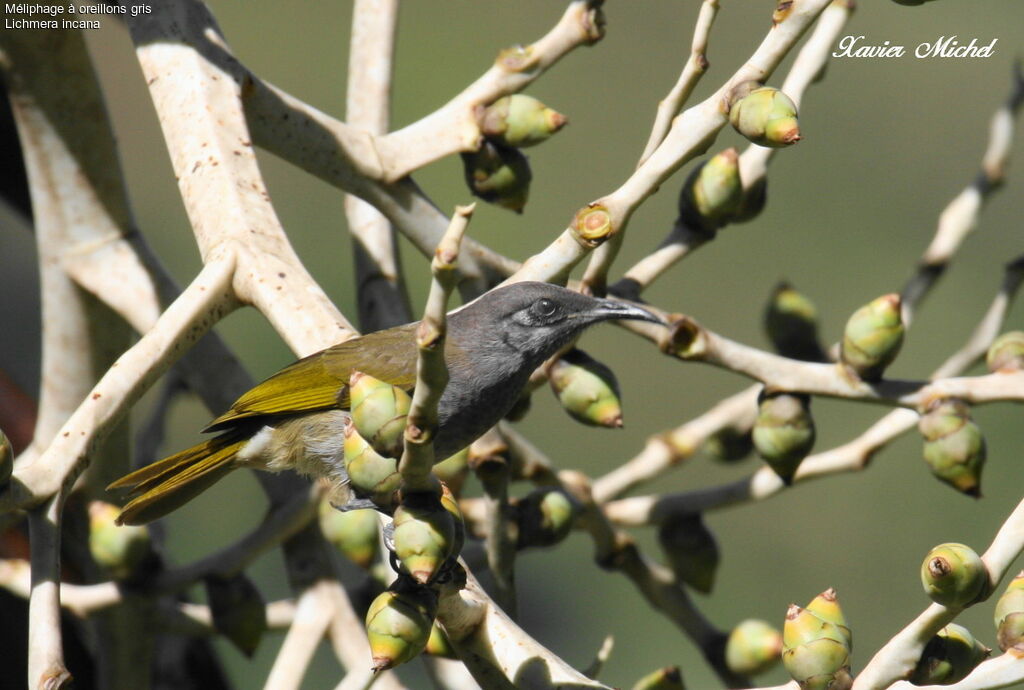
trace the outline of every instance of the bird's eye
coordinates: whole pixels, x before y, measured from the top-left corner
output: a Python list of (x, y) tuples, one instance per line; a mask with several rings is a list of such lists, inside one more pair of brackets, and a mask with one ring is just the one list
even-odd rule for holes
[(533, 306), (533, 310), (537, 315), (546, 317), (554, 314), (556, 310), (556, 305), (552, 300), (544, 298), (537, 301)]

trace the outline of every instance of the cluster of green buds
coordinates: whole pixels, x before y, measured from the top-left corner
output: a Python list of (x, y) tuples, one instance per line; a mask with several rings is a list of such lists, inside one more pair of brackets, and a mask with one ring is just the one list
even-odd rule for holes
[(117, 526), (115, 520), (122, 510), (118, 506), (99, 501), (94, 501), (89, 504), (89, 548), (94, 561), (115, 580), (129, 579), (138, 574), (143, 564), (151, 554), (151, 545), (149, 529), (144, 525)]
[(437, 610), (437, 597), (429, 588), (412, 585), (400, 577), (391, 588), (377, 596), (369, 607), (365, 621), (372, 659), (372, 669), (377, 672), (389, 669), (404, 663), (418, 656), (425, 648), (431, 635)]
[(763, 323), (766, 334), (777, 352), (785, 357), (807, 361), (825, 361), (826, 357), (818, 336), (818, 312), (813, 302), (786, 282), (780, 282), (773, 290), (765, 310)]
[(770, 393), (763, 391), (759, 398), (759, 410), (752, 432), (753, 444), (758, 453), (786, 484), (791, 483), (799, 465), (809, 453), (815, 442), (815, 427), (810, 411), (810, 397), (804, 394), (782, 393)]
[(211, 576), (204, 580), (214, 628), (222, 634), (244, 654), (251, 657), (255, 651), (263, 634), (267, 630), (266, 608), (265, 601), (254, 583), (241, 572), (230, 577)]
[(442, 493), (428, 492), (404, 493), (401, 503), (394, 513), (394, 551), (403, 568), (417, 583), (426, 584), (434, 580), (448, 559), (460, 553), (465, 536), (465, 528), (457, 502), (449, 490), (442, 485)]
[(741, 206), (744, 196), (739, 165), (739, 155), (735, 148), (729, 148), (703, 162), (690, 173), (681, 190), (678, 203), (680, 220), (689, 227), (711, 233), (730, 222)]
[(964, 627), (951, 622), (936, 634), (927, 644), (909, 680), (914, 685), (950, 685), (958, 682), (967, 676), (975, 667), (989, 656), (991, 650), (980, 642)]
[(749, 619), (741, 622), (730, 633), (727, 639), (725, 649), (725, 660), (727, 668), (733, 673), (746, 676), (755, 676), (766, 672), (775, 666), (781, 658), (783, 646), (782, 634), (773, 626), (763, 620)]
[(850, 656), (852, 649), (852, 635), (837, 599), (834, 589), (830, 589), (817, 596), (805, 609), (792, 604), (787, 612), (783, 633), (783, 664), (802, 690), (847, 690), (853, 685), (850, 673)]
[(656, 670), (643, 677), (632, 686), (632, 690), (683, 690), (685, 688), (680, 670), (678, 666), (670, 666), (662, 668)]
[(13, 473), (14, 452), (12, 444), (6, 435), (0, 429), (0, 487), (3, 487), (10, 479)]
[(550, 108), (537, 99), (523, 94), (515, 94), (501, 98), (481, 110), (478, 119), (481, 132), (489, 140), (504, 147), (529, 147), (543, 142), (567, 124), (568, 120), (564, 115)]
[(1009, 584), (997, 603), (995, 609), (994, 620), (997, 631), (997, 642), (1001, 650), (1005, 651), (1014, 650), (1019, 653), (1024, 651), (1024, 571), (1021, 571)]
[(619, 429), (622, 425), (622, 412), (618, 382), (613, 372), (605, 365), (578, 349), (573, 349), (552, 363), (548, 371), (551, 387), (564, 409), (576, 420), (587, 425)]
[(532, 174), (528, 161), (518, 148), (539, 144), (561, 129), (567, 122), (567, 118), (534, 98), (521, 94), (515, 94), (501, 98), (489, 105), (478, 109), (477, 120), (484, 138), (478, 150), (462, 154), (466, 182), (472, 194), (488, 202), (521, 214), (527, 200)]
[(800, 140), (800, 135), (796, 107), (792, 100), (783, 92), (773, 87), (763, 86), (756, 82), (746, 82), (736, 87), (729, 97), (729, 119), (735, 130), (753, 143), (766, 147), (779, 148), (791, 145)]
[(1000, 335), (989, 347), (986, 357), (986, 362), (989, 369), (992, 373), (1005, 372), (1014, 372), (1024, 369), (1024, 331), (1012, 331)]
[(529, 195), (529, 190), (532, 174), (527, 158), (518, 149), (502, 147), (485, 140), (477, 151), (462, 154), (466, 184), (472, 194), (485, 201), (521, 214)]
[(659, 527), (658, 538), (670, 566), (678, 580), (705, 594), (710, 593), (713, 588), (715, 577), (720, 560), (720, 551), (714, 535), (706, 525), (700, 513), (676, 513), (663, 520)]
[(557, 487), (541, 487), (534, 490), (515, 503), (517, 529), (517, 548), (544, 547), (555, 545), (565, 539), (571, 531), (580, 510), (579, 504), (563, 490)]
[(986, 457), (986, 446), (984, 438), (977, 424), (972, 421), (969, 406), (959, 399), (938, 399), (929, 404), (919, 423), (919, 429), (924, 439), (923, 450), (924, 459), (931, 471), (937, 478), (969, 496), (980, 497), (980, 476)]
[(376, 561), (379, 550), (379, 523), (376, 511), (367, 509), (342, 511), (333, 507), (328, 500), (323, 500), (320, 505), (319, 521), (323, 535), (341, 554), (361, 568), (369, 570)]
[(987, 593), (989, 582), (989, 575), (984, 563), (975, 551), (963, 544), (955, 543), (946, 543), (935, 547), (928, 553), (921, 566), (921, 581), (926, 593), (935, 603), (952, 608), (963, 608), (973, 603)]
[(458, 657), (447, 635), (440, 625), (435, 621), (432, 626), (426, 645), (425, 644), (424, 652), (432, 656), (450, 659), (457, 659)]
[(728, 463), (739, 461), (747, 457), (753, 449), (753, 444), (750, 429), (742, 429), (736, 426), (730, 425), (720, 429), (707, 438), (703, 445), (704, 452), (717, 461)]
[(885, 369), (896, 357), (902, 345), (905, 330), (902, 321), (900, 296), (894, 293), (882, 296), (855, 311), (846, 324), (840, 350), (840, 360), (865, 381), (874, 381), (879, 379)]
[(398, 489), (401, 483), (397, 459), (402, 452), (406, 419), (412, 400), (404, 390), (362, 372), (353, 372), (350, 382), (351, 412), (351, 423), (346, 424), (344, 444), (345, 467), (353, 490), (360, 496), (368, 497), (379, 503), (389, 504), (391, 494)]

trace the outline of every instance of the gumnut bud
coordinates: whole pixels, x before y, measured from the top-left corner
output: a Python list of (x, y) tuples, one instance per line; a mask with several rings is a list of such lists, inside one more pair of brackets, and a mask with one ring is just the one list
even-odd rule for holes
[(783, 664), (802, 690), (847, 690), (853, 685), (850, 673), (850, 654), (849, 633), (834, 623), (824, 620), (813, 612), (793, 604), (787, 612), (783, 633)]
[(568, 121), (565, 116), (548, 107), (535, 98), (521, 94), (514, 94), (499, 99), (482, 110), (479, 118), (481, 131), (485, 136), (495, 142), (508, 147), (528, 147), (542, 142), (565, 126)]
[(398, 457), (402, 452), (407, 415), (411, 405), (411, 398), (404, 390), (361, 372), (353, 372), (350, 381), (350, 399), (352, 420), (359, 434), (380, 454), (390, 457)]
[(739, 461), (747, 457), (753, 449), (750, 429), (741, 429), (730, 425), (723, 428), (708, 437), (703, 446), (704, 451), (714, 459), (726, 463)]
[(466, 529), (463, 517), (456, 497), (452, 492), (447, 485), (442, 483), (442, 492), (440, 498), (441, 505), (452, 517), (455, 530), (455, 534), (452, 545), (451, 557), (456, 558), (460, 555), (465, 541)]
[(678, 666), (669, 666), (657, 670), (643, 677), (632, 686), (632, 690), (684, 690), (684, 685), (680, 670)]
[(372, 669), (377, 672), (389, 669), (415, 658), (425, 647), (430, 636), (437, 608), (436, 596), (428, 588), (403, 586), (400, 579), (394, 589), (383, 592), (371, 603), (366, 616), (366, 626), (372, 657)]
[(496, 145), (488, 141), (484, 141), (479, 150), (462, 154), (465, 179), (471, 193), (485, 201), (520, 214), (527, 202), (532, 174), (527, 159), (519, 150)]
[(568, 352), (552, 364), (549, 369), (549, 378), (552, 389), (565, 410), (576, 420), (586, 425), (616, 428), (622, 427), (622, 412), (618, 383), (613, 372), (605, 365), (592, 358), (581, 350), (575, 349)]
[(921, 581), (926, 593), (936, 603), (953, 608), (961, 608), (969, 605), (978, 599), (986, 590), (989, 576), (986, 567), (978, 554), (969, 547), (958, 543), (946, 543), (933, 548), (926, 557), (921, 568)]
[(763, 211), (767, 201), (767, 181), (765, 177), (761, 177), (751, 182), (745, 189), (739, 206), (734, 213), (730, 220), (733, 223), (744, 223), (754, 219)]
[(822, 620), (835, 625), (840, 633), (844, 636), (847, 644), (852, 651), (852, 634), (840, 605), (834, 588), (829, 588), (817, 596), (807, 605), (806, 610), (812, 613)]
[(388, 497), (400, 487), (402, 479), (398, 469), (398, 461), (392, 457), (386, 457), (377, 452), (360, 434), (353, 423), (346, 423), (344, 430), (344, 460), (350, 486), (358, 495), (371, 498), (378, 502), (389, 503)]
[(784, 357), (807, 361), (824, 361), (826, 358), (818, 336), (818, 316), (816, 307), (810, 299), (785, 282), (780, 282), (773, 290), (764, 313), (764, 329), (775, 350)]
[(688, 177), (681, 190), (679, 200), (679, 217), (691, 227), (709, 231), (718, 229), (730, 221), (733, 215), (739, 208), (743, 198), (743, 186), (740, 178), (739, 163), (739, 156), (735, 148), (729, 148), (712, 157), (698, 166)]
[(846, 324), (840, 352), (840, 359), (864, 380), (873, 381), (880, 378), (885, 368), (895, 359), (903, 342), (904, 330), (901, 315), (901, 303), (899, 295), (892, 293), (878, 298), (854, 312)]
[(1012, 331), (1000, 335), (989, 347), (986, 357), (986, 363), (991, 372), (1012, 372), (1024, 369), (1024, 331)]
[(979, 427), (971, 419), (969, 406), (959, 399), (940, 399), (931, 403), (919, 421), (919, 429), (924, 439), (923, 456), (929, 468), (937, 478), (969, 496), (980, 497), (980, 476), (986, 457), (986, 444)]
[(469, 448), (467, 447), (433, 466), (432, 471), (456, 496), (460, 493), (469, 471), (468, 464)]
[(994, 618), (997, 630), (997, 642), (1001, 650), (1008, 651), (1012, 649), (1018, 652), (1024, 652), (1024, 571), (1021, 571), (1010, 583), (996, 604)]
[(111, 504), (99, 501), (94, 501), (89, 504), (89, 549), (94, 560), (115, 580), (124, 580), (136, 574), (151, 552), (150, 535), (148, 528), (144, 525), (117, 526), (115, 520), (120, 513), (120, 508)]
[(376, 511), (367, 509), (342, 511), (335, 508), (325, 499), (320, 505), (320, 526), (324, 537), (348, 559), (363, 569), (368, 569), (375, 563), (379, 548), (379, 523)]
[(432, 580), (453, 552), (456, 539), (456, 525), (452, 513), (442, 505), (437, 495), (431, 492), (404, 494), (401, 505), (394, 512), (394, 552), (404, 568), (417, 582), (424, 584)]
[(7, 483), (12, 475), (13, 471), (14, 453), (12, 445), (7, 436), (0, 429), (0, 487)]
[(424, 651), (431, 656), (441, 657), (451, 659), (457, 659), (458, 657), (447, 635), (437, 622), (433, 623)]
[(552, 546), (564, 540), (571, 531), (579, 512), (579, 505), (562, 489), (554, 487), (541, 487), (524, 496), (516, 505), (518, 531), (517, 548)]
[(916, 685), (950, 685), (958, 682), (964, 678), (980, 663), (989, 656), (991, 650), (981, 643), (964, 627), (950, 622), (927, 643), (909, 681)]
[(264, 599), (253, 582), (243, 574), (239, 574), (226, 578), (215, 576), (208, 577), (204, 580), (214, 628), (221, 633), (245, 655), (251, 657), (255, 651), (263, 634), (267, 630), (266, 609)]
[(716, 539), (704, 522), (701, 513), (679, 513), (671, 515), (660, 524), (658, 532), (658, 537), (670, 566), (678, 579), (702, 593), (710, 593), (713, 587), (715, 575), (720, 561), (720, 552)]
[(758, 453), (786, 484), (790, 484), (800, 463), (809, 453), (815, 441), (815, 427), (810, 411), (810, 397), (802, 394), (773, 393), (761, 392), (758, 415), (752, 430), (753, 444)]
[(776, 88), (758, 85), (754, 82), (748, 82), (739, 86), (730, 97), (729, 119), (736, 131), (755, 144), (773, 148), (781, 148), (795, 143), (801, 139), (798, 123), (796, 106), (788, 96)]
[(737, 625), (729, 634), (725, 649), (725, 662), (729, 670), (739, 675), (754, 676), (767, 672), (780, 661), (782, 650), (782, 635), (778, 630), (765, 621), (754, 619), (748, 619)]

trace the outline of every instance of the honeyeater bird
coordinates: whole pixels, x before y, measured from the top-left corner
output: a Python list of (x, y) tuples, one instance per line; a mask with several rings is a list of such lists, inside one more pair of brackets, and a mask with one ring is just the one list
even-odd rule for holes
[[(130, 487), (133, 498), (118, 517), (119, 524), (141, 524), (157, 519), (187, 502), (233, 469), (244, 467), (271, 471), (294, 470), (304, 475), (344, 482), (344, 428), (349, 419), (349, 381), (355, 370), (408, 390), (415, 385), (418, 354), (413, 323), (351, 339), (295, 362), (248, 391), (203, 431), (219, 433), (216, 437), (133, 472), (112, 483), (108, 489)], [(634, 319), (662, 323), (653, 314), (636, 306), (585, 295), (546, 283), (521, 282), (493, 290), (448, 316), (445, 357), (450, 379), (438, 404), (438, 427), (434, 442), (435, 456), (441, 460), (469, 445), (510, 411), (535, 369), (592, 324), (608, 320)]]

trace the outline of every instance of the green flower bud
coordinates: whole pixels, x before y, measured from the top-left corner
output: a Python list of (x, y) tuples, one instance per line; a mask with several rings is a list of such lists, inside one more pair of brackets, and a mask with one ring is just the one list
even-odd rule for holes
[(708, 230), (716, 230), (730, 221), (733, 215), (740, 207), (743, 197), (743, 189), (739, 169), (739, 157), (735, 148), (729, 148), (707, 160), (693, 170), (682, 187), (679, 199), (679, 216), (692, 227)]
[(1012, 372), (1024, 369), (1024, 331), (1012, 331), (1000, 335), (989, 347), (986, 357), (986, 363), (991, 372)]
[(781, 282), (774, 289), (764, 312), (764, 328), (776, 351), (786, 357), (807, 361), (825, 361), (826, 357), (818, 338), (818, 318), (816, 306), (804, 295), (785, 282)]
[(568, 121), (565, 116), (546, 106), (535, 98), (521, 94), (514, 94), (499, 99), (483, 110), (479, 118), (481, 131), (486, 137), (506, 147), (528, 147), (542, 142), (561, 129)]
[(659, 540), (668, 560), (670, 566), (678, 579), (697, 590), (706, 594), (711, 592), (720, 558), (720, 551), (715, 537), (705, 524), (700, 513), (681, 513), (672, 515), (661, 523), (658, 533)]
[(864, 380), (873, 381), (880, 378), (885, 368), (895, 359), (903, 342), (904, 328), (901, 317), (901, 303), (899, 295), (893, 293), (878, 298), (856, 311), (847, 322), (841, 346), (840, 359)]
[(369, 509), (342, 511), (336, 509), (325, 499), (320, 505), (320, 526), (325, 538), (347, 558), (361, 568), (368, 569), (375, 563), (379, 549), (379, 522), (375, 511)]
[(767, 181), (765, 177), (761, 177), (753, 182), (745, 189), (739, 206), (729, 221), (735, 224), (748, 222), (758, 216), (763, 210), (766, 204)]
[(386, 590), (371, 603), (366, 616), (366, 627), (371, 650), (373, 671), (377, 672), (389, 669), (415, 658), (425, 647), (430, 636), (437, 607), (436, 597), (428, 588), (408, 588), (401, 591)]
[(731, 672), (741, 675), (754, 676), (767, 672), (780, 661), (782, 650), (782, 636), (780, 632), (765, 621), (749, 619), (742, 622), (731, 631), (726, 643), (725, 654), (726, 665)]
[(618, 383), (613, 373), (608, 367), (592, 358), (581, 350), (574, 349), (564, 355), (550, 366), (549, 379), (553, 390), (565, 410), (576, 420), (586, 425), (620, 428), (622, 424), (622, 413)]
[(753, 444), (758, 453), (785, 483), (790, 484), (800, 463), (809, 453), (815, 441), (815, 426), (809, 410), (810, 398), (803, 394), (769, 393), (762, 392), (759, 403), (759, 412), (752, 431)]
[(747, 457), (753, 449), (753, 443), (750, 430), (742, 430), (732, 426), (727, 426), (712, 434), (703, 444), (704, 451), (715, 460), (728, 463), (738, 461)]
[(446, 634), (436, 621), (431, 628), (428, 640), (424, 650), (428, 655), (452, 659), (459, 659)]
[(977, 600), (987, 588), (989, 574), (983, 562), (976, 552), (966, 545), (955, 543), (946, 543), (933, 548), (928, 554), (921, 567), (921, 581), (926, 593), (935, 602), (944, 606), (955, 608), (961, 608), (969, 605)]
[(976, 640), (970, 632), (962, 626), (951, 623), (936, 634), (925, 647), (912, 675), (909, 680), (916, 685), (950, 685), (958, 682), (964, 678), (990, 654), (991, 650)]
[(378, 453), (390, 457), (398, 457), (402, 452), (407, 415), (411, 405), (411, 397), (402, 389), (360, 372), (353, 372), (350, 381), (350, 397), (352, 421), (359, 433)]
[(394, 512), (394, 543), (395, 553), (404, 568), (417, 582), (424, 584), (432, 580), (453, 552), (456, 538), (456, 525), (452, 514), (432, 492), (403, 495), (402, 503)]
[(492, 203), (517, 213), (521, 213), (527, 201), (532, 174), (526, 157), (517, 149), (498, 146), (485, 140), (477, 152), (462, 153), (465, 179), (471, 193), (487, 202)]
[(0, 487), (6, 484), (9, 480), (13, 473), (14, 451), (11, 443), (7, 436), (0, 429)]
[(569, 495), (559, 488), (553, 487), (542, 487), (530, 492), (517, 503), (518, 538), (517, 543), (518, 548), (551, 546), (562, 541), (571, 531), (579, 512), (579, 506)]
[(846, 633), (833, 623), (824, 620), (815, 614), (794, 604), (788, 609), (783, 634), (783, 646), (782, 659), (786, 669), (803, 690), (848, 690), (853, 684), (849, 673), (850, 663), (850, 649)]
[(758, 88), (756, 82), (740, 85), (730, 100), (729, 118), (732, 125), (738, 132), (753, 143), (766, 147), (779, 148), (791, 145), (800, 140), (796, 106), (786, 94), (772, 87), (762, 86)]
[(141, 566), (151, 553), (149, 528), (144, 525), (117, 526), (114, 521), (121, 511), (119, 507), (100, 501), (92, 501), (89, 505), (89, 549), (94, 560), (115, 580), (123, 580), (137, 574)]
[(844, 614), (839, 604), (835, 588), (829, 588), (820, 594), (808, 604), (805, 610), (812, 613), (822, 620), (835, 625), (843, 635), (848, 646), (852, 651), (852, 633), (848, 625)]
[(267, 627), (265, 602), (255, 584), (242, 573), (226, 578), (212, 576), (204, 579), (208, 600), (212, 615), (214, 628), (221, 633), (245, 655), (251, 657), (255, 651), (261, 638)]
[(433, 474), (445, 484), (456, 496), (460, 493), (469, 471), (468, 465), (469, 449), (468, 447), (434, 465), (432, 469)]
[(357, 430), (355, 424), (347, 423), (344, 430), (344, 460), (349, 479), (350, 485), (358, 495), (369, 497), (380, 503), (389, 503), (389, 496), (400, 487), (402, 479), (398, 469), (398, 462), (395, 458), (382, 456), (367, 442)]
[(930, 404), (926, 413), (920, 417), (919, 429), (924, 439), (923, 456), (932, 473), (939, 479), (967, 495), (980, 497), (980, 476), (986, 457), (986, 445), (980, 429), (971, 419), (969, 405), (957, 399), (941, 399)]
[(997, 642), (1001, 650), (1006, 651), (1013, 649), (1024, 653), (1024, 570), (1009, 583), (1006, 590), (996, 604), (994, 619), (997, 630)]
[(684, 690), (685, 687), (682, 678), (680, 670), (678, 666), (671, 666), (656, 670), (640, 679), (632, 688), (632, 690)]
[(452, 545), (451, 556), (458, 559), (464, 545), (466, 532), (464, 520), (456, 497), (447, 485), (442, 483), (442, 493), (440, 497), (441, 506), (451, 515), (454, 525), (455, 533)]

